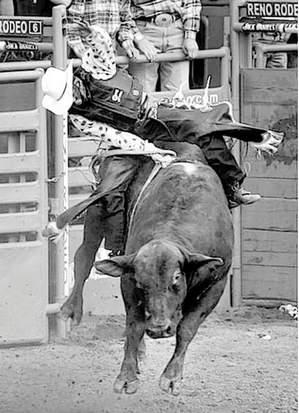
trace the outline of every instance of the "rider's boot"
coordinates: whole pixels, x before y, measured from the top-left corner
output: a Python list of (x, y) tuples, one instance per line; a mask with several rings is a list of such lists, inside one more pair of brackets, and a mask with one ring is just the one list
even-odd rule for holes
[(241, 205), (249, 205), (254, 203), (260, 199), (262, 197), (258, 194), (253, 194), (247, 190), (245, 189), (237, 182), (229, 187), (227, 194), (229, 206), (230, 209), (237, 207)]

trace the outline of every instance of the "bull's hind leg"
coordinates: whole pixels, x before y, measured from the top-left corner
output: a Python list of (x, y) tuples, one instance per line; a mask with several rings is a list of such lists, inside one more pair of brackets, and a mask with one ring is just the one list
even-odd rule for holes
[(138, 388), (138, 380), (137, 375), (139, 372), (138, 363), (142, 350), (146, 351), (144, 346), (143, 348), (143, 338), (145, 330), (144, 313), (144, 309), (142, 305), (138, 305), (138, 299), (135, 288), (135, 281), (125, 275), (121, 285), (122, 287), (122, 292), (127, 314), (126, 319), (126, 339), (124, 351), (124, 357), (121, 368), (120, 373), (116, 379), (114, 385), (114, 391), (120, 394), (123, 390), (128, 394), (132, 394), (136, 392)]
[(176, 347), (172, 357), (161, 376), (160, 381), (160, 387), (163, 391), (177, 395), (180, 393), (181, 383), (183, 371), (184, 360), (187, 348), (195, 335), (200, 325), (217, 304), (224, 290), (226, 282), (226, 277), (212, 286), (200, 299), (198, 302), (193, 302), (193, 308), (190, 302), (189, 310), (178, 325), (176, 337)]
[(71, 318), (75, 325), (80, 323), (82, 317), (83, 307), (83, 289), (85, 282), (89, 276), (91, 270), (94, 262), (95, 256), (103, 238), (103, 233), (101, 229), (101, 221), (100, 217), (101, 209), (101, 205), (91, 205), (88, 209), (85, 219), (83, 241), (75, 254), (74, 261), (74, 286), (70, 295), (66, 302), (62, 306), (60, 314), (65, 319)]

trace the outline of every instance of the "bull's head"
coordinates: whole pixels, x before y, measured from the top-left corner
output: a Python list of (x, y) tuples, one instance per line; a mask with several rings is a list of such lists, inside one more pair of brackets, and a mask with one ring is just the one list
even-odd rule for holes
[(143, 299), (145, 327), (148, 335), (153, 338), (169, 337), (175, 334), (177, 326), (182, 317), (182, 306), (187, 294), (187, 281), (186, 274), (196, 271), (198, 268), (208, 263), (218, 266), (223, 264), (223, 260), (219, 258), (207, 256), (199, 253), (190, 253), (184, 248), (179, 247), (172, 243), (164, 240), (154, 240), (143, 246), (134, 254), (117, 257), (107, 260), (100, 261), (95, 263), (95, 268), (105, 274), (116, 277), (127, 274), (133, 274), (136, 284), (136, 288), (141, 290)]

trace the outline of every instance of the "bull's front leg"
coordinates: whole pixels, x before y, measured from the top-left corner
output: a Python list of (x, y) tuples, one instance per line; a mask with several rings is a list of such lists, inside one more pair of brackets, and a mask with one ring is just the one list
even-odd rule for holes
[(114, 392), (121, 393), (124, 389), (127, 394), (132, 394), (136, 392), (138, 388), (138, 381), (137, 374), (139, 373), (138, 364), (138, 358), (140, 358), (140, 353), (143, 353), (144, 347), (143, 337), (145, 331), (144, 308), (141, 300), (139, 300), (135, 292), (135, 280), (126, 279), (124, 282), (122, 279), (122, 292), (126, 309), (126, 339), (124, 351), (124, 357), (121, 368), (120, 373), (116, 379), (114, 385)]
[(183, 368), (185, 356), (188, 347), (195, 335), (200, 325), (217, 304), (224, 290), (226, 282), (226, 277), (215, 284), (197, 301), (190, 305), (188, 311), (178, 325), (176, 336), (176, 345), (174, 353), (171, 359), (160, 377), (160, 388), (164, 391), (176, 395), (180, 393), (182, 377), (183, 377)]

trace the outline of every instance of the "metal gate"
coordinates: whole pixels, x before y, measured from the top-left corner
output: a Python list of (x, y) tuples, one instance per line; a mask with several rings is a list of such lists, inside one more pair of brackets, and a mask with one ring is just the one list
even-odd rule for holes
[[(53, 9), (53, 18), (21, 17), (25, 27), (38, 27), (37, 36), (27, 35), (40, 52), (53, 52), (53, 60), (35, 61), (6, 62), (0, 64), (0, 292), (0, 345), (9, 345), (47, 342), (51, 332), (57, 336), (64, 336), (66, 331), (66, 323), (50, 315), (55, 315), (65, 297), (64, 292), (67, 268), (67, 233), (55, 244), (49, 244), (47, 238), (42, 238), (42, 232), (48, 223), (50, 216), (62, 212), (67, 205), (67, 120), (61, 116), (50, 116), (42, 106), (41, 78), (45, 69), (51, 65), (64, 69), (66, 65), (66, 43), (63, 22), (66, 12), (65, 6), (58, 6)], [(13, 21), (20, 18), (0, 16), (1, 20)], [(26, 35), (19, 39), (12, 33), (12, 41), (17, 40), (26, 41)]]
[(242, 216), (242, 297), (247, 300), (262, 299), (288, 301), (296, 301), (297, 284), (297, 268), (296, 255), (297, 233), (296, 223), (297, 205), (297, 88), (298, 81), (296, 70), (271, 70), (269, 75), (269, 69), (243, 69), (241, 73), (241, 121), (254, 123), (260, 126), (265, 125), (271, 129), (280, 131), (285, 133), (284, 141), (277, 155), (256, 161), (251, 152), (245, 161), (251, 163), (250, 175), (247, 181), (248, 185), (253, 191), (257, 191), (263, 195), (262, 200), (251, 208), (243, 208)]
[[(45, 342), (48, 338), (48, 332), (46, 310), (48, 302), (48, 291), (46, 287), (48, 283), (48, 243), (41, 235), (41, 229), (48, 223), (47, 170), (47, 145), (46, 114), (41, 105), (41, 92), (40, 83), (43, 70), (30, 71), (14, 73), (0, 73), (0, 87), (1, 101), (7, 108), (11, 107), (17, 109), (7, 112), (3, 111), (3, 107), (0, 108), (0, 289), (1, 293), (0, 308), (0, 344), (35, 342)], [(23, 98), (19, 93), (20, 87), (24, 92)]]

